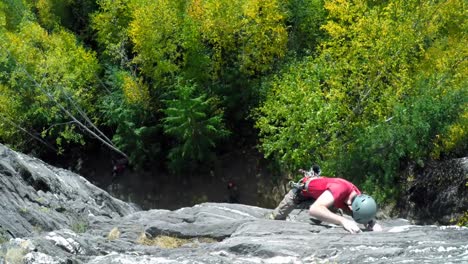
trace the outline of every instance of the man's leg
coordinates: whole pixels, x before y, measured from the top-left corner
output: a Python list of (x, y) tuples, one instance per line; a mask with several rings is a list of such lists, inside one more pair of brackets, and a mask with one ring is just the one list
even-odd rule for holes
[(303, 199), (301, 199), (302, 195), (300, 195), (300, 191), (299, 191), (295, 189), (291, 189), (284, 197), (282, 201), (279, 204), (273, 211), (269, 216), (270, 219), (279, 220), (284, 220), (295, 208)]

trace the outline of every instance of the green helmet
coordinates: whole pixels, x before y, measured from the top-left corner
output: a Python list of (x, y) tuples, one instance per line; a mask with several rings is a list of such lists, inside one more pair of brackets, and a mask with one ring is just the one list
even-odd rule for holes
[(352, 203), (352, 205), (353, 219), (357, 222), (362, 224), (366, 224), (374, 218), (376, 214), (377, 210), (377, 206), (375, 201), (371, 196), (363, 194), (360, 194), (355, 197)]

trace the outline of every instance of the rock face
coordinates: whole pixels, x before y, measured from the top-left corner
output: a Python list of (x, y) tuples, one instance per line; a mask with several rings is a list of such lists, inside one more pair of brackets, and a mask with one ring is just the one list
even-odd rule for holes
[[(0, 225), (0, 263), (213, 263), (412, 263), (468, 263), (468, 228), (449, 226), (424, 226), (412, 225), (404, 219), (392, 219), (382, 220), (383, 232), (364, 232), (353, 235), (338, 226), (313, 224), (307, 214), (307, 210), (294, 210), (287, 221), (266, 220), (264, 216), (272, 210), (239, 204), (205, 203), (172, 211), (166, 210), (156, 210), (142, 211), (130, 204), (114, 199), (76, 174), (49, 166), (40, 161), (12, 151), (0, 145)], [(178, 243), (172, 246), (167, 242), (160, 242), (159, 238)]]
[(39, 231), (50, 231), (65, 228), (79, 228), (87, 225), (87, 219), (90, 215), (105, 217), (110, 219), (137, 211), (137, 207), (114, 198), (104, 191), (91, 184), (84, 178), (72, 172), (50, 166), (39, 160), (11, 150), (0, 144), (0, 230), (6, 237), (24, 237)]
[(412, 169), (406, 178), (410, 179), (407, 183), (405, 194), (399, 204), (400, 214), (406, 218), (414, 220), (415, 223), (422, 224), (430, 224), (434, 223), (443, 224), (448, 224), (452, 223), (453, 219), (458, 219), (464, 212), (468, 211), (468, 186), (466, 185), (468, 181), (468, 157), (456, 159), (439, 162), (432, 162), (423, 169), (418, 171)]

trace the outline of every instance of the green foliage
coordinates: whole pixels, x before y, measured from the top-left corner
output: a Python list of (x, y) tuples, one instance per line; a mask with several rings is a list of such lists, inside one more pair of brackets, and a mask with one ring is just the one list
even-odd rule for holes
[(468, 227), (468, 211), (466, 212), (465, 212), (463, 216), (458, 219), (457, 225), (460, 226), (464, 226)]
[(287, 7), (289, 11), (287, 19), (288, 31), (289, 39), (288, 44), (290, 51), (299, 53), (300, 54), (308, 54), (316, 51), (320, 43), (325, 37), (325, 32), (320, 28), (326, 21), (326, 11), (324, 7), (324, 0), (289, 0)]
[(0, 2), (0, 26), (1, 28), (5, 27), (8, 30), (15, 30), (20, 24), (24, 17), (30, 16), (30, 11), (26, 0), (7, 0)]
[(375, 179), (369, 186), (376, 183), (379, 187), (383, 187), (388, 193), (388, 198), (394, 194), (395, 182), (395, 176), (400, 168), (400, 161), (412, 160), (422, 164), (429, 156), (434, 147), (433, 141), (441, 137), (450, 125), (454, 123), (466, 107), (468, 95), (466, 90), (451, 89), (444, 92), (444, 96), (440, 96), (446, 88), (445, 84), (437, 84), (439, 80), (423, 80), (413, 85), (417, 87), (417, 95), (403, 101), (395, 106), (393, 117), (386, 122), (372, 126), (367, 127), (364, 131), (360, 131), (354, 142), (348, 145), (348, 152), (337, 160), (345, 163), (339, 165), (340, 169), (352, 175), (363, 175)]
[[(280, 165), (279, 171), (293, 171), (319, 162), (326, 172), (351, 179), (366, 191), (374, 193), (378, 200), (386, 200), (397, 194), (395, 182), (398, 170), (408, 162), (424, 163), (427, 158), (439, 159), (464, 155), (468, 147), (467, 66), (467, 33), (466, 4), (463, 0), (437, 1), (397, 0), (393, 1), (293, 0), (155, 0), (7, 0), (0, 2), (0, 128), (0, 140), (22, 150), (43, 149), (31, 143), (32, 136), (63, 152), (70, 144), (83, 144), (91, 141), (83, 135), (77, 122), (64, 113), (65, 109), (82, 120), (85, 112), (91, 121), (112, 135), (113, 142), (128, 154), (132, 163), (139, 166), (159, 160), (168, 153), (172, 167), (188, 169), (210, 160), (209, 155), (220, 148), (216, 144), (231, 131), (235, 133), (222, 148), (260, 141), (260, 149)], [(255, 117), (256, 128), (249, 117)]]
[(39, 1), (34, 1), (35, 7), (37, 14), (38, 19), (41, 25), (45, 28), (50, 30), (59, 27), (63, 24), (67, 18), (72, 16), (68, 7), (72, 0), (37, 0)]
[(58, 30), (54, 33), (48, 33), (36, 23), (24, 21), (17, 32), (8, 32), (0, 33), (6, 41), (1, 43), (0, 67), (3, 71), (0, 75), (0, 88), (2, 92), (0, 99), (3, 103), (0, 107), (2, 118), (11, 121), (3, 125), (0, 131), (0, 137), (21, 149), (29, 149), (28, 139), (30, 135), (24, 133), (20, 135), (16, 134), (19, 126), (26, 131), (31, 131), (39, 137), (39, 132), (49, 142), (53, 140), (58, 147), (62, 148), (65, 142), (84, 143), (80, 132), (76, 128), (76, 124), (62, 111), (62, 107), (79, 116), (79, 111), (91, 114), (95, 111), (94, 103), (96, 92), (92, 86), (95, 80), (95, 75), (99, 68), (97, 61), (93, 53), (77, 45), (75, 37), (66, 31)]
[(211, 150), (215, 147), (218, 140), (228, 135), (229, 132), (224, 128), (222, 117), (223, 113), (220, 109), (216, 108), (216, 101), (212, 98), (207, 98), (206, 94), (198, 90), (196, 86), (189, 83), (185, 84), (180, 79), (170, 96), (173, 98), (165, 100), (166, 108), (163, 110), (166, 116), (163, 120), (164, 132), (173, 137), (175, 141), (169, 155), (172, 170), (178, 170), (181, 168), (193, 168), (197, 166), (197, 162), (211, 160)]
[(159, 129), (153, 123), (153, 111), (149, 102), (149, 96), (147, 88), (137, 79), (128, 72), (120, 70), (109, 70), (107, 83), (111, 86), (111, 92), (102, 98), (102, 106), (101, 111), (104, 115), (105, 124), (115, 129), (112, 140), (117, 147), (129, 155), (129, 161), (137, 167), (144, 167), (144, 164), (148, 164), (159, 155), (160, 149), (160, 142), (158, 138)]
[(332, 106), (327, 106), (326, 94), (321, 89), (321, 83), (327, 74), (327, 70), (312, 62), (312, 58), (308, 57), (301, 62), (295, 62), (278, 77), (265, 84), (268, 90), (264, 104), (257, 109), (256, 116), (257, 121), (256, 125), (260, 132), (261, 148), (267, 157), (271, 156), (280, 162), (285, 169), (293, 171), (321, 161), (321, 156), (327, 153), (321, 151), (333, 131), (326, 131), (334, 123), (335, 113)]
[(90, 32), (90, 14), (94, 12), (97, 8), (97, 3), (93, 0), (33, 0), (35, 1), (28, 0), (31, 4), (33, 12), (37, 15), (37, 20), (42, 26), (48, 30), (54, 30), (58, 28), (66, 28), (74, 32), (79, 39), (89, 40), (92, 36), (92, 32)]
[(73, 232), (78, 233), (84, 233), (88, 230), (89, 226), (89, 224), (88, 220), (84, 219), (78, 219), (74, 221), (73, 221), (70, 227)]
[(91, 26), (96, 32), (96, 40), (102, 52), (103, 57), (121, 67), (128, 66), (130, 59), (128, 54), (130, 52), (128, 28), (131, 20), (131, 14), (130, 1), (126, 0), (99, 0), (97, 2), (99, 6), (99, 10), (91, 16)]

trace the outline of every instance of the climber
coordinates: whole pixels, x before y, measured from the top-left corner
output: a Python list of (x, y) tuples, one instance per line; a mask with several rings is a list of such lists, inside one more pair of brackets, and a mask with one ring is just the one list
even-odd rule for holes
[[(382, 228), (374, 219), (377, 210), (377, 206), (373, 198), (364, 194), (354, 185), (350, 182), (341, 178), (332, 178), (320, 176), (320, 169), (316, 164), (309, 171), (301, 170), (299, 171), (305, 175), (298, 183), (290, 183), (292, 189), (288, 192), (280, 203), (269, 216), (270, 219), (280, 220), (284, 220), (293, 209), (299, 204), (304, 201), (311, 200), (315, 200), (309, 209), (309, 214), (320, 221), (323, 221), (343, 226), (343, 228), (351, 233), (357, 233), (361, 231), (357, 223), (364, 224), (366, 230), (381, 231)], [(352, 216), (353, 220), (347, 218), (332, 211), (342, 211)]]
[(227, 202), (230, 203), (239, 203), (239, 192), (238, 188), (236, 184), (233, 180), (230, 180), (228, 183), (227, 187), (228, 193), (228, 197)]
[(129, 163), (127, 158), (121, 158), (111, 162), (113, 163), (112, 175), (112, 182), (114, 182), (118, 177), (118, 176), (122, 174), (128, 166)]

